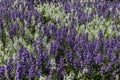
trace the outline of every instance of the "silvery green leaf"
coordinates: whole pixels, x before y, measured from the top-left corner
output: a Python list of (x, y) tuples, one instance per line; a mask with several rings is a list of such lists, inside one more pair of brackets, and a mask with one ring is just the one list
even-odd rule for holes
[(30, 45), (28, 45), (27, 48), (29, 52), (33, 52), (33, 47)]
[(115, 80), (119, 80), (120, 78), (120, 76), (118, 74), (115, 76)]
[[(62, 5), (56, 6), (53, 4), (51, 5), (47, 3), (45, 4), (41, 4), (40, 6), (36, 7), (37, 10), (42, 13), (43, 12), (44, 12), (43, 16), (45, 17), (49, 17), (50, 18), (54, 21), (56, 21), (58, 18), (61, 22), (62, 20), (62, 23), (66, 24), (65, 21), (67, 15), (68, 14), (64, 13), (64, 11), (61, 6)], [(58, 24), (60, 24), (59, 22)], [(61, 24), (61, 26), (62, 26), (62, 25)]]
[(72, 72), (70, 72), (70, 75), (66, 77), (66, 80), (74, 80), (74, 75), (76, 75)]
[(36, 32), (34, 36), (34, 40), (37, 40), (39, 36), (38, 32)]
[(52, 69), (56, 69), (56, 62), (54, 58), (51, 58), (51, 61)]
[(40, 76), (39, 80), (46, 80), (46, 77)]

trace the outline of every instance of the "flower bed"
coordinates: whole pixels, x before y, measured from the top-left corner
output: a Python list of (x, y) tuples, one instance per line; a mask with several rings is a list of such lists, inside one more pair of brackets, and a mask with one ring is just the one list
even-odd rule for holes
[(58, 80), (115, 80), (119, 80), (120, 72), (120, 35), (119, 29), (120, 23), (120, 2), (116, 0), (115, 1), (95, 0), (84, 0), (86, 1), (78, 0), (1, 0), (0, 3), (0, 80)]

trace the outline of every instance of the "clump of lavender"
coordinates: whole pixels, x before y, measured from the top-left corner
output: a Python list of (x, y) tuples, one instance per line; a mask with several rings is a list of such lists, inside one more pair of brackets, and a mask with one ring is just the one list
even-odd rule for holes
[[(45, 48), (44, 45), (45, 45), (42, 39), (38, 39), (38, 43), (37, 41), (35, 46), (34, 44), (35, 53), (32, 53), (27, 50), (28, 49), (22, 48), (18, 51), (18, 55), (14, 58), (13, 62), (6, 64), (6, 70), (1, 73), (2, 74), (7, 74), (3, 76), (7, 79), (7, 75), (9, 74), (10, 75), (7, 70), (10, 70), (13, 69), (11, 75), (12, 73), (13, 78), (18, 79), (39, 79), (41, 75), (42, 76), (49, 76), (46, 78), (57, 79), (61, 79), (63, 80), (65, 76), (70, 74), (71, 72), (74, 73), (74, 79), (82, 79), (80, 78), (89, 79), (115, 79), (115, 75), (119, 75), (119, 66), (120, 68), (119, 60), (120, 54), (119, 56), (120, 43), (118, 38), (116, 37), (117, 38), (106, 39), (104, 40), (102, 31), (100, 31), (98, 35), (99, 39), (97, 40), (90, 41), (88, 37), (89, 37), (89, 34), (88, 33), (84, 34), (81, 34), (77, 35), (77, 32), (74, 27), (72, 28), (65, 27), (58, 29), (55, 32), (53, 29), (56, 26), (52, 26), (52, 28), (49, 28), (53, 30), (52, 31), (48, 36), (48, 32), (43, 33), (45, 34), (43, 35), (50, 39), (48, 40), (54, 39), (51, 44), (50, 46), (50, 50), (49, 48)], [(52, 37), (49, 38), (49, 36), (50, 36)], [(81, 74), (80, 76), (78, 75)], [(114, 73), (114, 77), (113, 75)]]
[(76, 27), (79, 33), (80, 32), (84, 32), (82, 33), (88, 32), (90, 34), (90, 38), (93, 39), (93, 38), (97, 38), (96, 34), (100, 31), (98, 30), (103, 30), (104, 35), (106, 35), (103, 37), (108, 38), (113, 37), (117, 35), (119, 35), (119, 23), (118, 19), (119, 15), (119, 6), (118, 1), (113, 1), (115, 2), (101, 0), (97, 1), (99, 0), (92, 1), (90, 0), (82, 1), (78, 1), (76, 0), (74, 1), (70, 3), (71, 2), (64, 2), (66, 3), (62, 4), (63, 8), (66, 13), (71, 13), (72, 15), (71, 17), (70, 15), (70, 20), (72, 20), (72, 25), (76, 26)]
[[(26, 47), (30, 46), (31, 40), (29, 39), (33, 38), (36, 39), (36, 38), (39, 35), (37, 34), (35, 34), (36, 29), (38, 29), (39, 24), (42, 18), (42, 16), (34, 7), (31, 2), (23, 0), (22, 1), (12, 0), (8, 0), (3, 1), (0, 1), (0, 30), (1, 35), (0, 36), (1, 48), (0, 46), (1, 52), (2, 57), (3, 57), (1, 61), (3, 61), (0, 64), (3, 64), (7, 61), (4, 61), (4, 59), (6, 60), (9, 56), (11, 57), (17, 55), (14, 53), (16, 53), (18, 49), (19, 49), (23, 46), (28, 46)], [(36, 37), (35, 35), (36, 35), (37, 35)]]

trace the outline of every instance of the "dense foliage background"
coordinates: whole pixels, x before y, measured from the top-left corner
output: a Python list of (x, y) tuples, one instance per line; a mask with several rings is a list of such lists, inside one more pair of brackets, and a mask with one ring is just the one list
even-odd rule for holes
[(0, 0), (0, 80), (44, 80), (42, 79), (49, 80), (119, 80), (120, 78), (120, 20), (120, 0), (109, 1), (111, 0)]

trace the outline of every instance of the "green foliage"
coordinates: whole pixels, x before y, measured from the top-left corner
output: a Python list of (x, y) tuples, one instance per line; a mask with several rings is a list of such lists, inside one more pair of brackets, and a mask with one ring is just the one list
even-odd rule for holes
[(112, 30), (114, 25), (114, 21), (111, 19), (107, 20), (103, 18), (101, 18), (97, 16), (90, 22), (85, 24), (87, 25), (82, 24), (84, 25), (78, 25), (77, 28), (78, 32), (81, 33), (89, 33), (89, 38), (92, 39), (98, 39), (98, 34), (100, 30), (102, 30), (104, 37), (105, 38), (109, 38), (114, 37), (119, 34), (116, 30)]
[[(41, 4), (35, 8), (43, 15), (43, 19), (45, 20), (45, 24), (47, 22), (52, 22), (49, 24), (53, 23), (57, 24), (61, 26), (65, 25), (64, 24), (68, 25), (68, 23), (66, 23), (66, 19), (68, 19), (69, 15), (70, 14), (66, 14), (62, 8), (61, 5), (55, 4), (51, 4), (47, 3), (45, 4)], [(60, 22), (59, 23), (59, 21), (60, 21)]]

